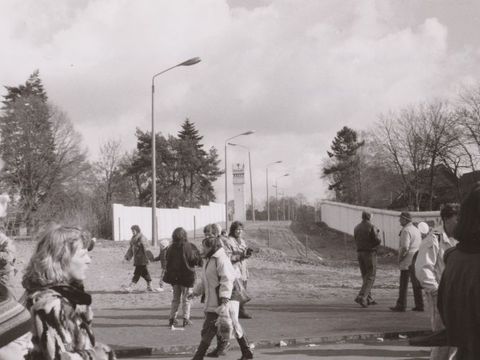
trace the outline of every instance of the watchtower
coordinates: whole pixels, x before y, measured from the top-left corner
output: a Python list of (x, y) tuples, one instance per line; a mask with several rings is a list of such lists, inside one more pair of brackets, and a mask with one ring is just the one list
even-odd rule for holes
[(234, 199), (234, 220), (242, 221), (242, 222), (246, 220), (245, 188), (245, 169), (244, 164), (237, 163), (233, 165), (233, 172), (232, 170), (233, 177)]

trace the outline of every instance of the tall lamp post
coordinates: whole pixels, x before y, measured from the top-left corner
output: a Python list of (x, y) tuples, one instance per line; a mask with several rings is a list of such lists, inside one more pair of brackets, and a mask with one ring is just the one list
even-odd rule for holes
[(269, 223), (270, 219), (269, 202), (269, 185), (268, 172), (268, 168), (273, 165), (276, 164), (282, 163), (282, 161), (280, 160), (278, 161), (277, 161), (267, 164), (266, 169), (266, 187), (267, 205), (267, 220)]
[(250, 152), (250, 148), (246, 146), (240, 144), (232, 143), (228, 143), (228, 145), (235, 146), (237, 146), (245, 149), (248, 151), (249, 165), (250, 188), (251, 201), (252, 217), (253, 222), (255, 222), (255, 218), (254, 199), (253, 193), (252, 176), (251, 159)]
[(228, 141), (241, 136), (252, 135), (255, 131), (251, 130), (245, 132), (231, 137), (225, 140), (224, 153), (225, 151), (225, 230), (228, 231), (228, 182), (227, 175), (228, 171), (227, 158), (227, 147)]
[(283, 175), (276, 178), (275, 181), (275, 186), (274, 186), (276, 190), (276, 221), (279, 221), (279, 217), (278, 196), (278, 179), (281, 179), (279, 178), (289, 176), (289, 173), (287, 173)]
[(157, 235), (156, 208), (156, 140), (154, 114), (154, 100), (155, 86), (154, 84), (155, 78), (164, 73), (177, 67), (184, 66), (189, 66), (194, 65), (200, 62), (202, 60), (198, 57), (194, 57), (160, 72), (153, 75), (151, 85), (151, 117), (152, 135), (151, 133), (152, 141), (152, 206), (152, 245), (156, 245)]

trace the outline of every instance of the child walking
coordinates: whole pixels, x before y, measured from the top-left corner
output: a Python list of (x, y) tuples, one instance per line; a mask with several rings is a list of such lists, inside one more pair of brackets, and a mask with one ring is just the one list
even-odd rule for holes
[(159, 240), (159, 245), (160, 251), (158, 256), (153, 259), (153, 261), (160, 261), (161, 267), (161, 273), (159, 283), (159, 288), (156, 289), (156, 291), (161, 292), (165, 290), (164, 287), (164, 283), (163, 278), (165, 274), (166, 268), (166, 256), (167, 250), (170, 245), (170, 240), (168, 239), (163, 239)]
[(147, 255), (148, 243), (146, 238), (141, 232), (139, 225), (133, 225), (131, 228), (133, 236), (130, 241), (130, 245), (125, 256), (125, 260), (129, 261), (133, 257), (135, 269), (133, 277), (129, 286), (124, 289), (128, 292), (132, 292), (137, 282), (139, 281), (140, 277), (143, 277), (147, 283), (147, 291), (151, 292), (155, 290), (152, 289), (151, 282), (152, 280), (147, 266), (149, 261)]

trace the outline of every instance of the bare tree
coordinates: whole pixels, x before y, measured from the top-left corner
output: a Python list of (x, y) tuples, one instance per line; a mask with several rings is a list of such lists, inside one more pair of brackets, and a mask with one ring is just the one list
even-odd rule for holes
[(429, 175), (428, 184), (429, 210), (433, 209), (435, 173), (437, 165), (447, 159), (455, 160), (452, 155), (458, 152), (462, 148), (458, 148), (458, 142), (460, 135), (455, 125), (455, 117), (454, 113), (445, 102), (438, 101), (433, 103), (426, 105), (420, 107), (419, 112), (421, 123), (423, 123), (429, 159)]
[(462, 142), (465, 153), (469, 160), (472, 171), (476, 170), (480, 155), (480, 85), (476, 85), (478, 86), (463, 90), (459, 97), (456, 108), (456, 115), (458, 124), (462, 130), (463, 136)]
[(115, 190), (116, 184), (120, 175), (120, 166), (122, 158), (121, 149), (121, 144), (119, 140), (109, 139), (100, 146), (100, 155), (99, 160), (94, 163), (94, 165), (100, 185), (103, 191), (103, 199), (104, 203), (107, 208), (111, 203)]
[(75, 221), (79, 222), (85, 222), (85, 214), (81, 215), (82, 209), (77, 207), (81, 202), (85, 208), (89, 200), (90, 186), (92, 183), (92, 178), (90, 170), (90, 165), (86, 160), (86, 151), (82, 146), (82, 139), (80, 134), (75, 130), (73, 125), (64, 111), (49, 103), (49, 109), (51, 129), (55, 146), (54, 153), (54, 160), (50, 165), (48, 171), (49, 177), (45, 179), (45, 191), (34, 217), (38, 223), (54, 220), (66, 220), (65, 214), (75, 213)]
[(425, 169), (428, 162), (428, 147), (423, 135), (424, 131), (424, 124), (420, 123), (417, 109), (413, 107), (409, 107), (397, 113), (391, 112), (385, 115), (380, 115), (380, 120), (377, 124), (376, 138), (378, 142), (389, 157), (391, 162), (401, 177), (405, 187), (405, 194), (408, 198), (408, 202), (418, 211), (420, 205), (421, 183), (421, 174)]

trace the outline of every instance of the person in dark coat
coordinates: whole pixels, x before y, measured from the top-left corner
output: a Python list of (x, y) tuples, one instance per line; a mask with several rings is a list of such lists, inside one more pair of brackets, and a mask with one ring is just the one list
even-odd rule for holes
[(444, 257), (445, 267), (438, 290), (438, 309), (443, 322), (446, 328), (447, 338), (447, 345), (458, 347), (456, 360), (480, 359), (480, 233), (480, 183), (478, 183), (461, 204), (457, 226), (454, 231), (454, 236), (458, 243), (455, 247), (447, 250)]
[(128, 292), (132, 292), (135, 286), (141, 277), (143, 277), (147, 283), (147, 291), (152, 292), (154, 291), (151, 285), (152, 280), (149, 272), (148, 267), (149, 260), (147, 254), (148, 246), (148, 242), (145, 236), (141, 232), (139, 225), (134, 225), (131, 227), (132, 233), (132, 237), (130, 241), (129, 249), (128, 249), (124, 259), (128, 261), (133, 258), (135, 269), (131, 282), (129, 286), (124, 289)]
[(177, 322), (177, 314), (180, 303), (182, 301), (183, 321), (183, 327), (188, 326), (192, 324), (190, 317), (190, 310), (191, 304), (188, 296), (192, 291), (195, 281), (195, 266), (202, 266), (202, 259), (199, 251), (196, 246), (188, 241), (186, 230), (180, 227), (175, 229), (172, 235), (172, 244), (167, 248), (166, 255), (166, 269), (163, 281), (172, 285), (173, 289), (173, 297), (171, 305), (171, 310), (169, 320), (169, 326), (174, 326)]
[(362, 286), (355, 300), (360, 305), (365, 308), (369, 305), (375, 305), (376, 302), (371, 295), (371, 290), (374, 284), (376, 274), (377, 256), (376, 252), (381, 242), (379, 236), (379, 231), (371, 222), (371, 214), (363, 210), (362, 215), (362, 221), (354, 228), (354, 238), (357, 249), (357, 255), (362, 278)]

